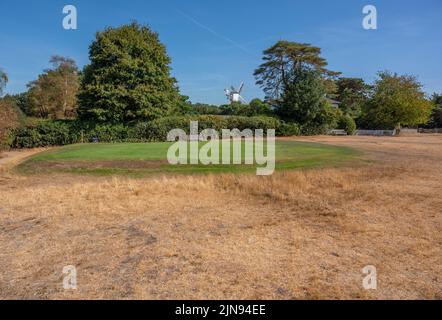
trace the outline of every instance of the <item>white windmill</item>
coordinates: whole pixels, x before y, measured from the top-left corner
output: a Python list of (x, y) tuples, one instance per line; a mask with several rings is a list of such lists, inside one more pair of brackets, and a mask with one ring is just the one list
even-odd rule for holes
[(237, 102), (242, 102), (247, 103), (241, 95), (241, 93), (244, 87), (244, 82), (242, 82), (238, 90), (236, 89), (235, 89), (232, 85), (230, 89), (225, 89), (225, 94), (230, 102), (232, 103)]

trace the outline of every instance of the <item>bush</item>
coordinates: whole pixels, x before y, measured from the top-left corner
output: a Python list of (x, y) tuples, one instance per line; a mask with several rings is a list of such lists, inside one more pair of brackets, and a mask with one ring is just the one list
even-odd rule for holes
[(175, 117), (171, 117), (163, 118), (155, 120), (149, 122), (145, 122), (137, 123), (135, 126), (130, 132), (129, 138), (141, 141), (165, 141), (167, 137), (169, 131), (175, 128), (184, 128), (189, 127), (189, 121), (185, 121), (190, 117), (184, 116), (177, 116)]
[(16, 129), (15, 129), (10, 132), (10, 147), (15, 148), (30, 148), (37, 147), (41, 146), (41, 136), (35, 128), (29, 127), (21, 127)]
[(168, 132), (174, 129), (182, 129), (189, 135), (190, 121), (198, 121), (198, 127), (200, 132), (206, 129), (215, 129), (221, 134), (221, 129), (237, 129), (241, 130), (248, 129), (254, 130), (261, 129), (265, 131), (271, 129), (275, 129), (277, 135), (286, 136), (299, 134), (299, 128), (296, 124), (284, 123), (275, 118), (262, 116), (255, 117), (223, 116), (210, 115), (192, 116), (179, 116), (167, 117), (147, 122), (142, 122), (129, 126), (121, 124), (112, 125), (110, 124), (97, 124), (75, 120), (71, 121), (43, 121), (29, 124), (25, 126), (13, 130), (10, 135), (10, 146), (14, 148), (27, 148), (53, 146), (57, 146), (75, 143), (86, 142), (133, 142), (156, 141), (166, 141)]
[(271, 129), (278, 129), (281, 123), (277, 119), (269, 117), (251, 117), (225, 116), (203, 115), (201, 116), (181, 116), (167, 117), (143, 123), (138, 123), (133, 129), (129, 138), (145, 141), (165, 141), (167, 137), (168, 132), (174, 129), (183, 129), (188, 135), (189, 133), (190, 121), (198, 121), (199, 132), (206, 129), (215, 129), (221, 134), (221, 129), (238, 129), (240, 130), (249, 129), (253, 130), (260, 129), (266, 130)]
[(346, 131), (348, 135), (352, 135), (355, 133), (356, 129), (356, 125), (355, 121), (351, 116), (347, 115), (343, 115), (340, 119), (338, 123), (338, 129), (342, 129)]
[(56, 146), (69, 144), (77, 142), (76, 141), (75, 137), (71, 135), (69, 126), (67, 123), (60, 121), (45, 121), (39, 123), (34, 126), (30, 125), (18, 128), (11, 131), (10, 136), (10, 146), (14, 148), (30, 148), (37, 147)]
[(82, 132), (86, 132), (83, 137), (84, 141), (93, 142), (95, 141), (111, 143), (114, 142), (122, 142), (128, 139), (129, 127), (125, 126), (121, 124), (115, 125), (101, 125), (96, 126), (89, 130), (85, 130)]
[(339, 120), (342, 116), (342, 112), (338, 109), (333, 107), (328, 103), (326, 103), (322, 111), (318, 112), (313, 120), (309, 122), (301, 124), (301, 133), (304, 135), (315, 135), (326, 134), (330, 129), (334, 129), (337, 127)]
[(285, 136), (283, 137), (292, 136), (296, 136), (301, 134), (301, 131), (299, 125), (295, 123), (291, 123), (281, 122), (276, 133), (278, 137), (279, 136)]

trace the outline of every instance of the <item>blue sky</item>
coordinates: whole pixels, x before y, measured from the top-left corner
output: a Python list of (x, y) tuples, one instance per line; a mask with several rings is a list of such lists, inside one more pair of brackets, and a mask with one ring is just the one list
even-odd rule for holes
[[(6, 92), (13, 93), (24, 91), (28, 82), (32, 80), (47, 67), (50, 56), (55, 54), (73, 57), (80, 67), (88, 63), (88, 48), (96, 32), (107, 26), (117, 26), (135, 20), (144, 24), (149, 24), (154, 31), (158, 32), (172, 59), (172, 73), (177, 79), (182, 93), (189, 96), (193, 102), (202, 102), (220, 104), (227, 102), (222, 89), (245, 81), (244, 97), (249, 100), (255, 97), (263, 97), (262, 90), (254, 84), (253, 71), (261, 63), (262, 51), (281, 39), (309, 43), (321, 47), (330, 69), (343, 72), (344, 76), (361, 77), (370, 82), (375, 79), (377, 71), (386, 69), (396, 72), (417, 75), (428, 93), (442, 92), (442, 0), (372, 0), (308, 1), (286, 0), (262, 1), (258, 0), (185, 0), (148, 1), (144, 0), (98, 0), (10, 1), (2, 0), (0, 4), (0, 67), (8, 73), (10, 80)], [(78, 30), (63, 30), (62, 25), (62, 7), (68, 4), (76, 5), (78, 12)], [(378, 12), (378, 30), (364, 30), (361, 23), (363, 18), (362, 7), (368, 4), (376, 5)]]

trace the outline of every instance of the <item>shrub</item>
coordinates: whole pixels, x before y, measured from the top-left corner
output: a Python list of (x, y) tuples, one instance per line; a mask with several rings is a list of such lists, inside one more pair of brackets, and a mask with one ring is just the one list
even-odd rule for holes
[(281, 122), (276, 133), (278, 137), (279, 136), (285, 136), (283, 137), (292, 136), (296, 136), (301, 134), (301, 131), (299, 125), (295, 123), (291, 123)]
[(356, 125), (355, 121), (351, 116), (347, 115), (343, 115), (340, 119), (338, 123), (338, 129), (342, 129), (346, 131), (348, 135), (352, 135), (355, 133), (356, 129)]
[[(162, 118), (148, 122), (137, 123), (133, 129), (131, 130), (129, 138), (138, 140), (143, 141), (165, 141), (167, 137), (168, 132), (173, 129), (178, 128), (185, 129), (189, 127), (190, 118), (187, 116), (177, 116), (173, 117)], [(188, 129), (184, 131), (188, 132)]]
[(275, 129), (277, 135), (288, 135), (299, 134), (299, 129), (297, 125), (293, 124), (283, 124), (276, 118), (262, 116), (256, 117), (222, 116), (210, 115), (192, 116), (189, 115), (185, 116), (177, 116), (161, 118), (148, 122), (140, 122), (129, 126), (121, 124), (96, 124), (89, 122), (84, 122), (76, 120), (72, 121), (44, 121), (29, 124), (12, 131), (10, 137), (10, 146), (14, 148), (27, 148), (63, 145), (82, 142), (132, 142), (155, 141), (165, 141), (169, 132), (173, 129), (182, 129), (189, 135), (190, 121), (198, 121), (199, 131), (207, 129), (215, 129), (221, 134), (221, 129), (237, 129), (241, 130), (248, 129), (254, 130), (261, 129), (265, 131), (269, 129)]
[(10, 146), (14, 148), (26, 148), (41, 147), (63, 145), (70, 144), (76, 142), (74, 138), (70, 133), (70, 128), (68, 124), (60, 121), (46, 121), (38, 123), (34, 126), (30, 125), (18, 128), (11, 131), (10, 136)]
[(92, 142), (96, 140), (100, 142), (105, 142), (109, 143), (114, 142), (121, 142), (125, 141), (128, 137), (129, 127), (125, 126), (121, 124), (115, 125), (101, 124), (96, 126), (89, 130), (86, 129), (86, 134), (84, 134), (84, 141)]
[(325, 134), (331, 129), (336, 129), (338, 122), (342, 115), (342, 112), (338, 109), (333, 107), (327, 102), (323, 109), (319, 112), (317, 114), (313, 120), (309, 122), (300, 124), (301, 128), (301, 133), (304, 135), (316, 135)]
[(238, 129), (240, 130), (249, 129), (253, 130), (260, 129), (266, 130), (271, 129), (278, 129), (280, 125), (280, 121), (274, 118), (268, 117), (251, 117), (225, 116), (203, 115), (201, 116), (180, 116), (168, 117), (155, 120), (149, 122), (139, 123), (131, 130), (130, 138), (145, 141), (162, 141), (166, 140), (168, 132), (173, 129), (183, 129), (188, 135), (189, 133), (190, 121), (198, 121), (199, 132), (206, 129), (215, 129), (221, 134), (221, 129)]
[(41, 136), (35, 128), (29, 127), (21, 127), (11, 131), (10, 136), (10, 146), (13, 148), (30, 148), (37, 147), (41, 146)]

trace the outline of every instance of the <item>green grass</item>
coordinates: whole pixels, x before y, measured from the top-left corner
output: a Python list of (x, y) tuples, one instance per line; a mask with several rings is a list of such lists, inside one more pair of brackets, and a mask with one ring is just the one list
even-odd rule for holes
[[(167, 152), (172, 143), (118, 143), (116, 144), (86, 144), (66, 146), (35, 155), (19, 166), (18, 170), (26, 174), (60, 172), (101, 175), (110, 175), (117, 174), (135, 176), (143, 176), (148, 174), (177, 173), (183, 174), (208, 173), (243, 172), (256, 172), (257, 165), (194, 165), (171, 165), (167, 163)], [(283, 170), (342, 165), (356, 160), (360, 157), (358, 152), (350, 148), (303, 142), (287, 141), (276, 141), (276, 170)], [(131, 162), (139, 164), (145, 162), (153, 165), (146, 167), (128, 166)], [(242, 143), (242, 151), (244, 156), (244, 142)], [(102, 168), (96, 165), (105, 163)]]

